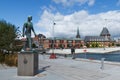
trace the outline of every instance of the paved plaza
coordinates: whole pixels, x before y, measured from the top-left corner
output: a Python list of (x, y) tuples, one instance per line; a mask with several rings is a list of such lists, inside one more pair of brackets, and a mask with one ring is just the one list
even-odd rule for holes
[(116, 80), (120, 80), (120, 63), (112, 62), (106, 62), (105, 60), (104, 68), (105, 69), (101, 70), (101, 61), (93, 60), (82, 59), (80, 58), (73, 59), (70, 57), (65, 58), (60, 56), (56, 56), (59, 58), (55, 59), (49, 59), (49, 55), (39, 55), (39, 74), (38, 74), (34, 76), (17, 76), (17, 68), (13, 67), (11, 68), (4, 65), (0, 65), (0, 76), (1, 80), (114, 80), (112, 79)]

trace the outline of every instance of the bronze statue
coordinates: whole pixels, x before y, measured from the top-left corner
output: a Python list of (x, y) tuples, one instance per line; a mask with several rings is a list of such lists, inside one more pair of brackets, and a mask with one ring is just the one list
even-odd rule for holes
[(24, 50), (26, 50), (28, 47), (30, 51), (31, 49), (32, 51), (32, 41), (31, 36), (31, 32), (32, 30), (35, 36), (36, 36), (33, 26), (32, 21), (31, 23), (32, 17), (33, 16), (28, 16), (28, 21), (24, 23), (23, 28), (23, 38), (25, 34), (26, 36), (26, 38), (27, 40), (24, 46)]

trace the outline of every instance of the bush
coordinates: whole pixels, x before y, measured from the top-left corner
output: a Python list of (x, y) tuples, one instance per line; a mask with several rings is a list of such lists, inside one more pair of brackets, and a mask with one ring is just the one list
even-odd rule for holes
[(0, 63), (3, 64), (5, 60), (5, 55), (1, 53), (0, 54)]
[(32, 45), (32, 48), (37, 48), (36, 44), (34, 42)]
[(120, 46), (120, 44), (116, 44), (116, 46)]
[(3, 63), (9, 66), (17, 66), (17, 62), (18, 56), (17, 58), (17, 53), (13, 54), (6, 54), (0, 53), (0, 63), (2, 63), (3, 65)]

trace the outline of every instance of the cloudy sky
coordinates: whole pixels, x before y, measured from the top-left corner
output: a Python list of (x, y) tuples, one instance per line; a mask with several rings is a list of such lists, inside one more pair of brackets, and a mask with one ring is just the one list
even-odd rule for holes
[[(35, 31), (37, 34), (41, 33), (45, 35), (47, 37), (52, 37), (53, 35), (53, 27), (54, 27), (54, 31), (55, 37), (75, 37), (76, 35), (77, 27), (79, 27), (80, 34), (82, 37), (86, 36), (97, 35), (95, 36), (99, 35), (103, 27), (107, 27), (109, 31), (113, 37), (119, 37), (120, 35), (120, 0), (1, 0), (0, 5), (0, 19), (2, 19), (6, 20), (6, 21), (16, 25), (17, 26), (19, 26), (21, 31), (22, 31), (22, 27), (24, 23), (25, 22), (27, 21), (27, 17), (30, 15), (34, 16), (33, 17), (33, 23)], [(54, 25), (53, 24), (53, 23), (57, 23)]]

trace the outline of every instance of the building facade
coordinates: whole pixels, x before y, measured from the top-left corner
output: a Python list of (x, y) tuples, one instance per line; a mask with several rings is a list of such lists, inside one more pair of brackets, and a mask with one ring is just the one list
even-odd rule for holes
[[(66, 48), (64, 49), (74, 47), (77, 48), (82, 48), (84, 45), (84, 41), (80, 38), (79, 29), (78, 27), (77, 30), (76, 38), (53, 38), (55, 39), (51, 38), (47, 38), (43, 40), (43, 44), (44, 48), (54, 48), (52, 47), (59, 49), (61, 48), (63, 48), (61, 49)], [(55, 46), (53, 46), (53, 45), (54, 45)]]
[(53, 46), (54, 44), (54, 48), (58, 49), (63, 48), (72, 48), (70, 47), (80, 48), (84, 46), (84, 41), (80, 39), (75, 38), (71, 39), (67, 38), (55, 38), (54, 40), (50, 38), (46, 38), (46, 40), (45, 38), (43, 42), (45, 42), (43, 44), (44, 48), (53, 48)]
[(39, 33), (38, 37), (33, 39), (33, 43), (34, 43), (38, 46), (42, 46), (47, 49), (52, 48), (60, 49), (60, 48), (64, 49), (63, 48), (67, 49), (66, 48), (76, 47), (74, 48), (82, 48), (84, 45), (84, 41), (80, 38), (79, 29), (78, 27), (77, 30), (76, 38), (53, 38), (55, 39), (51, 38), (46, 38), (44, 35), (40, 34)]
[(87, 47), (110, 47), (114, 46), (115, 40), (114, 41), (111, 37), (111, 35), (106, 27), (104, 27), (100, 34), (100, 36), (86, 36), (84, 40), (86, 44)]
[(39, 46), (37, 45), (42, 46), (47, 49), (52, 48), (60, 49), (61, 48), (69, 48), (73, 47), (78, 48), (83, 48), (85, 46), (89, 48), (104, 47), (113, 47), (115, 43), (115, 40), (112, 39), (111, 35), (106, 27), (104, 27), (99, 36), (85, 36), (85, 39), (83, 40), (80, 38), (79, 29), (78, 27), (77, 30), (76, 38), (53, 38), (55, 39), (51, 38), (47, 38), (43, 35), (39, 35), (37, 39), (36, 37), (36, 41), (34, 38), (34, 42), (37, 46)]

